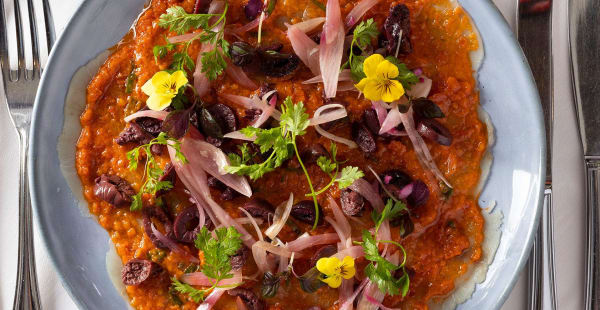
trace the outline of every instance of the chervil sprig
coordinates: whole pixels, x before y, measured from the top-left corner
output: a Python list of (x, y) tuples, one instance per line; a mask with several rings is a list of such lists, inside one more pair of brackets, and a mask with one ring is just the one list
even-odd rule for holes
[(376, 38), (379, 34), (377, 23), (372, 19), (368, 19), (367, 21), (363, 21), (354, 28), (353, 37), (350, 47), (350, 51), (347, 62), (343, 64), (342, 69), (348, 67), (349, 67), (354, 80), (359, 81), (364, 75), (362, 68), (362, 63), (364, 62), (365, 56), (358, 56), (354, 55), (354, 46), (358, 46), (361, 50), (365, 50), (370, 45), (372, 40)]
[(401, 201), (397, 201), (390, 199), (388, 199), (386, 204), (384, 208), (380, 214), (377, 210), (373, 210), (371, 214), (372, 219), (375, 223), (376, 233), (384, 221), (392, 219), (400, 215), (404, 212), (407, 212), (408, 210), (405, 204)]
[[(365, 267), (364, 271), (367, 276), (373, 283), (377, 284), (378, 288), (384, 293), (390, 295), (396, 295), (400, 294), (404, 297), (408, 292), (410, 284), (410, 279), (405, 267), (406, 259), (406, 253), (403, 247), (399, 243), (392, 241), (377, 241), (375, 237), (372, 233), (364, 229), (363, 234), (363, 241), (354, 243), (362, 245), (365, 256), (365, 258), (371, 262)], [(403, 254), (402, 262), (398, 265), (395, 264), (382, 257), (379, 251), (378, 242), (385, 243), (390, 243), (400, 248)], [(400, 278), (396, 278), (394, 275), (398, 269), (402, 269), (403, 274)]]
[(154, 195), (159, 191), (170, 189), (174, 186), (168, 181), (159, 181), (159, 178), (163, 175), (163, 170), (159, 168), (151, 149), (153, 145), (166, 145), (172, 147), (176, 152), (176, 156), (177, 160), (183, 163), (187, 163), (187, 159), (180, 150), (181, 145), (180, 141), (169, 137), (163, 132), (161, 132), (158, 137), (153, 139), (148, 143), (135, 148), (127, 153), (127, 157), (129, 162), (128, 166), (131, 171), (137, 170), (142, 150), (146, 156), (146, 160), (144, 170), (144, 176), (145, 180), (139, 192), (133, 197), (133, 201), (130, 207), (130, 211), (136, 211), (142, 209), (142, 196), (145, 192)]
[[(226, 22), (226, 16), (228, 9), (228, 3), (226, 3), (223, 12), (219, 14), (189, 14), (183, 8), (176, 6), (169, 8), (165, 14), (161, 15), (159, 22), (159, 26), (180, 34), (186, 33), (192, 29), (200, 29), (204, 30), (186, 41), (175, 44), (169, 43), (164, 46), (156, 45), (153, 50), (155, 58), (161, 58), (168, 52), (174, 49), (175, 45), (182, 45), (181, 50), (173, 55), (173, 62), (171, 65), (171, 70), (186, 70), (193, 71), (196, 65), (188, 53), (188, 49), (192, 42), (198, 40), (203, 43), (209, 44), (213, 47), (211, 50), (203, 52), (201, 58), (202, 68), (201, 72), (205, 73), (209, 80), (214, 80), (223, 72), (227, 65), (225, 58), (229, 57), (229, 43), (224, 36), (224, 30)], [(214, 17), (218, 17), (217, 21), (211, 24), (210, 21)]]
[[(177, 278), (172, 278), (172, 286), (177, 292), (188, 295), (194, 302), (199, 302), (204, 299), (207, 294), (214, 289), (220, 287), (218, 283), (222, 280), (229, 279), (233, 277), (230, 259), (240, 249), (242, 242), (240, 233), (233, 227), (223, 227), (215, 229), (214, 233), (216, 237), (205, 227), (202, 227), (195, 240), (195, 247), (203, 252), (204, 261), (201, 272), (206, 276), (214, 280), (213, 285), (207, 288), (199, 289), (187, 284), (180, 282)], [(235, 287), (236, 285), (228, 286), (228, 288)]]
[(338, 173), (342, 163), (337, 160), (337, 146), (335, 143), (331, 143), (330, 151), (331, 153), (331, 158), (324, 156), (318, 157), (317, 164), (321, 169), (322, 171), (326, 173), (331, 177), (331, 181), (325, 186), (318, 191), (314, 193), (307, 194), (308, 197), (313, 195), (317, 196), (323, 193), (327, 190), (334, 184), (337, 182), (339, 189), (343, 189), (349, 186), (358, 179), (364, 176), (364, 173), (359, 168), (351, 166), (343, 167), (340, 173)]

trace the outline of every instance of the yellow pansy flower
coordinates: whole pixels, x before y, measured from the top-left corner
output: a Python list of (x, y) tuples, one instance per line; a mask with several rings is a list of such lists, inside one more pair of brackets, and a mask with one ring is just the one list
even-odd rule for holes
[(149, 97), (146, 103), (149, 108), (156, 111), (162, 111), (170, 105), (173, 98), (177, 95), (180, 88), (188, 83), (188, 79), (186, 77), (184, 71), (178, 70), (171, 74), (165, 71), (159, 71), (149, 80), (141, 88), (144, 93), (149, 96)]
[(365, 59), (363, 66), (363, 70), (366, 76), (359, 83), (355, 85), (365, 96), (365, 98), (373, 101), (377, 101), (381, 100), (387, 102), (392, 102), (398, 100), (406, 93), (400, 81), (394, 80), (399, 75), (399, 71), (396, 65), (389, 61), (379, 54), (374, 54)]
[(324, 274), (326, 276), (321, 278), (321, 280), (333, 288), (337, 288), (341, 285), (342, 279), (348, 279), (353, 278), (356, 272), (354, 264), (354, 260), (351, 256), (347, 256), (341, 261), (336, 257), (325, 257), (318, 260), (316, 266), (317, 270)]

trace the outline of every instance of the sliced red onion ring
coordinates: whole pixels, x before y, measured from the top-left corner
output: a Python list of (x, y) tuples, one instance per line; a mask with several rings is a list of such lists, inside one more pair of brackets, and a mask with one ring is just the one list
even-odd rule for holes
[[(267, 104), (267, 100), (270, 96), (276, 92), (276, 90), (273, 90), (263, 95), (262, 99), (255, 95), (247, 97), (229, 94), (221, 94), (221, 96), (232, 103), (236, 104), (243, 107), (247, 109), (255, 109), (264, 110), (268, 108), (270, 104)], [(275, 110), (272, 116), (277, 120), (279, 120), (281, 115), (281, 111)]]
[(422, 79), (420, 82), (415, 85), (412, 86), (411, 89), (406, 91), (406, 92), (410, 97), (415, 98), (427, 98), (431, 90), (432, 86), (432, 80), (423, 75), (422, 75), (418, 78)]
[(415, 128), (413, 116), (413, 112), (412, 107), (405, 113), (401, 113), (401, 118), (406, 130), (415, 150), (417, 156), (423, 165), (431, 171), (438, 179), (440, 181), (444, 182), (448, 187), (452, 188), (451, 184), (449, 183), (439, 169), (434, 161), (426, 144), (423, 139), (418, 133)]
[[(314, 127), (317, 132), (323, 136), (329, 139), (346, 145), (351, 148), (355, 148), (359, 146), (355, 142), (335, 135), (328, 132), (320, 127), (318, 123), (321, 119), (321, 114), (326, 110), (333, 108), (338, 108), (343, 106), (336, 104), (331, 104), (320, 107), (316, 110), (313, 117), (315, 123)], [(345, 112), (345, 107), (344, 110)]]
[(338, 233), (340, 235), (340, 239), (344, 249), (352, 246), (351, 235), (351, 227), (346, 217), (334, 199), (330, 197), (328, 197), (329, 206), (333, 213), (340, 230)]
[[(215, 279), (210, 278), (205, 275), (201, 272), (194, 272), (192, 273), (188, 273), (183, 275), (181, 279), (182, 282), (192, 285), (204, 286), (209, 287), (214, 284)], [(218, 286), (236, 286), (242, 284), (243, 280), (241, 271), (233, 272), (233, 277), (231, 278), (222, 280), (218, 282)]]
[[(349, 69), (345, 69), (341, 71), (339, 75), (338, 82), (348, 81), (352, 81), (352, 78), (351, 73)], [(323, 80), (322, 75), (318, 75), (310, 79), (306, 80), (301, 83), (305, 84), (311, 84), (316, 83), (323, 82)]]
[(364, 14), (370, 10), (373, 6), (379, 2), (379, 0), (363, 0), (354, 6), (354, 8), (347, 14), (345, 21), (346, 28), (349, 29), (353, 27), (361, 18)]
[(312, 73), (316, 75), (320, 74), (320, 69), (318, 61), (311, 60), (310, 56), (316, 49), (318, 52), (317, 44), (309, 37), (298, 27), (295, 25), (289, 25), (287, 32), (288, 39), (289, 39), (295, 54), (299, 57), (302, 62), (310, 69)]
[(274, 245), (265, 241), (258, 241), (252, 246), (255, 247), (260, 248), (265, 250), (278, 256), (291, 257), (292, 253), (293, 252), (289, 250), (289, 246), (288, 248)]
[(318, 17), (310, 19), (309, 19), (305, 21), (301, 22), (291, 25), (286, 23), (286, 25), (289, 29), (290, 26), (294, 26), (298, 28), (300, 30), (305, 33), (307, 33), (311, 31), (321, 24), (325, 22), (325, 17)]
[(290, 193), (289, 200), (284, 204), (280, 204), (275, 211), (273, 219), (273, 224), (266, 229), (265, 233), (270, 239), (274, 240), (283, 227), (286, 223), (289, 217), (293, 205), (294, 199), (293, 193)]
[(358, 246), (352, 246), (340, 251), (336, 254), (334, 256), (341, 260), (345, 257), (349, 256), (355, 259), (364, 256), (364, 251), (362, 246), (356, 245)]
[(156, 228), (152, 222), (151, 226), (152, 232), (156, 237), (159, 241), (169, 248), (172, 251), (179, 254), (184, 257), (188, 260), (194, 263), (200, 263), (199, 259), (192, 255), (188, 252), (177, 245), (174, 241), (167, 237), (163, 234), (157, 229)]
[(256, 140), (256, 136), (249, 137), (244, 134), (240, 131), (235, 131), (224, 135), (222, 136), (225, 138), (240, 140), (249, 141), (254, 141)]
[(207, 297), (204, 301), (197, 309), (198, 310), (210, 310), (217, 302), (227, 289), (219, 288), (215, 288)]
[[(179, 177), (190, 192), (192, 196), (196, 201), (206, 203), (209, 208), (205, 209), (210, 216), (211, 212), (217, 220), (224, 226), (234, 226), (242, 236), (242, 240), (246, 246), (250, 247), (256, 242), (252, 236), (246, 231), (242, 225), (238, 223), (211, 198), (207, 180), (207, 176), (204, 170), (190, 167), (192, 166), (188, 164), (183, 164), (175, 157), (175, 151), (172, 147), (168, 147), (170, 157), (173, 164)], [(217, 226), (217, 221), (212, 222)]]
[(313, 125), (318, 125), (331, 122), (345, 117), (347, 116), (347, 112), (344, 106), (336, 103), (327, 104), (318, 108), (315, 112), (314, 116), (310, 120), (310, 125), (315, 126)]
[(365, 287), (370, 282), (368, 278), (365, 278), (351, 296), (342, 303), (339, 309), (341, 310), (345, 310), (352, 309), (354, 301), (356, 298)]
[(248, 197), (252, 197), (252, 190), (246, 178), (245, 177), (227, 173), (223, 168), (230, 164), (229, 160), (222, 150), (207, 142), (187, 137), (183, 137), (181, 145), (181, 152), (185, 155), (188, 160), (188, 165), (192, 166), (195, 169), (201, 169), (207, 172), (222, 182), (236, 191)]
[(326, 98), (332, 98), (336, 96), (341, 63), (344, 50), (345, 30), (342, 21), (339, 2), (338, 0), (328, 0), (326, 7), (326, 19), (321, 37), (319, 55), (320, 71), (323, 77), (324, 91)]
[(380, 124), (381, 126), (379, 133), (380, 135), (388, 132), (395, 128), (401, 123), (400, 114), (399, 110), (398, 109), (397, 103), (393, 103), (392, 108), (387, 115), (384, 121)]
[(170, 37), (167, 39), (169, 43), (175, 44), (176, 43), (186, 42), (192, 39), (197, 36), (201, 35), (201, 32), (197, 33), (189, 33), (181, 35), (174, 36)]
[(248, 89), (252, 90), (256, 90), (258, 87), (258, 85), (248, 77), (242, 68), (232, 64), (230, 58), (226, 57), (227, 65), (225, 69), (226, 74), (234, 81), (238, 84)]
[(448, 146), (452, 145), (452, 136), (449, 130), (441, 123), (434, 119), (422, 119), (417, 126), (417, 130), (420, 135), (432, 141), (436, 142), (441, 145)]
[(141, 110), (125, 117), (124, 120), (126, 122), (130, 122), (138, 118), (145, 117), (149, 117), (161, 120), (164, 120), (168, 114), (168, 112), (164, 111), (145, 110)]
[(296, 239), (297, 240), (292, 241), (287, 244), (287, 249), (291, 252), (299, 252), (307, 248), (312, 247), (317, 245), (330, 244), (340, 240), (337, 233), (328, 233), (316, 235), (311, 236), (305, 233), (301, 236)]
[(209, 91), (210, 87), (210, 81), (202, 71), (202, 63), (201, 61), (203, 53), (214, 49), (213, 44), (203, 43), (201, 47), (197, 57), (195, 70), (193, 74), (194, 82), (194, 87), (199, 97), (206, 95)]
[(251, 126), (257, 128), (258, 128), (266, 122), (271, 116), (274, 112), (276, 107), (277, 100), (277, 96), (273, 96), (270, 101), (268, 105), (262, 112), (258, 118)]

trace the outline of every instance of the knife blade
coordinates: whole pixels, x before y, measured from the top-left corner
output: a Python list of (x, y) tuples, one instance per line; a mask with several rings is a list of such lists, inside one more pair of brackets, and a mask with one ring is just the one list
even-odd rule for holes
[(587, 253), (585, 303), (586, 309), (600, 309), (600, 177), (600, 108), (597, 103), (600, 96), (600, 86), (598, 82), (600, 78), (600, 33), (600, 1), (594, 0), (569, 0), (569, 31), (574, 93), (576, 107), (586, 169), (586, 184), (587, 230)]
[(546, 182), (541, 220), (529, 260), (529, 277), (528, 281), (529, 297), (529, 310), (548, 309), (556, 309), (554, 278), (554, 257), (552, 215), (552, 147), (553, 119), (553, 72), (552, 49), (552, 0), (518, 0), (517, 33), (523, 51), (527, 58), (537, 85), (544, 114), (547, 150), (546, 163)]

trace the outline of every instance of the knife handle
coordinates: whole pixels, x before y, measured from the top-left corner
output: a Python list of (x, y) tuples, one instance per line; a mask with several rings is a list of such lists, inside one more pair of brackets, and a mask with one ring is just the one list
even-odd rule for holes
[(585, 301), (585, 309), (600, 310), (600, 216), (600, 163), (600, 159), (586, 159), (586, 177), (587, 181), (586, 192), (587, 218), (587, 259)]

